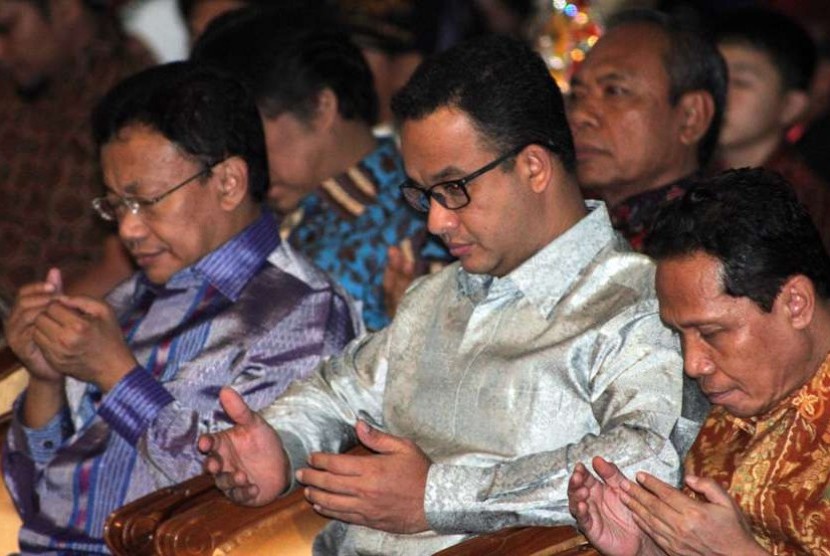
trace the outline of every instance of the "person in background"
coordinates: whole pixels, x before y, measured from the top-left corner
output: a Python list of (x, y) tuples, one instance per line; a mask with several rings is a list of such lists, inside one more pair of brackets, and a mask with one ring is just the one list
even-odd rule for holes
[(61, 267), (68, 291), (101, 297), (132, 271), (132, 266), (115, 233), (95, 220), (88, 201), (100, 193), (100, 179), (97, 171), (96, 152), (89, 130), (89, 116), (96, 102), (119, 80), (152, 63), (148, 52), (137, 42), (124, 35), (109, 12), (107, 2), (92, 0), (4, 0), (0, 2), (0, 172), (0, 306), (9, 304), (21, 285), (43, 278), (51, 266)]
[[(572, 523), (565, 494), (572, 464), (595, 451), (623, 459), (625, 469), (647, 468), (668, 481), (677, 481), (681, 458), (669, 437), (680, 421), (682, 373), (676, 337), (659, 323), (653, 287), (653, 262), (630, 248), (613, 230), (603, 204), (584, 202), (573, 174), (574, 154), (561, 95), (540, 56), (522, 43), (497, 35), (458, 45), (423, 63), (392, 104), (401, 126), (402, 151), (409, 177), (401, 189), (411, 206), (427, 213), (430, 230), (441, 237), (458, 262), (413, 283), (390, 326), (356, 341), (260, 413), (253, 413), (232, 390), (219, 394), (234, 428), (200, 438), (199, 447), (208, 454), (205, 466), (229, 497), (244, 504), (262, 505), (300, 484), (316, 511), (335, 519), (315, 541), (317, 554), (429, 554), (476, 534), (515, 525)], [(359, 442), (372, 452), (363, 456), (341, 454)]]
[(785, 140), (787, 131), (804, 117), (809, 105), (809, 89), (816, 62), (816, 48), (810, 36), (797, 22), (783, 14), (758, 8), (749, 8), (726, 14), (717, 24), (717, 45), (728, 66), (729, 76), (727, 108), (716, 154), (716, 168), (764, 167), (781, 174), (794, 188), (798, 197), (808, 209), (826, 245), (830, 248), (830, 186), (811, 170), (797, 150)]
[(293, 246), (338, 280), (360, 305), (367, 328), (375, 331), (388, 324), (390, 315), (384, 299), (383, 278), (389, 246), (401, 246), (424, 259), (449, 258), (435, 240), (428, 241), (425, 220), (402, 202), (398, 187), (405, 179), (402, 161), (392, 138), (376, 138), (371, 131), (377, 116), (378, 102), (372, 84), (372, 75), (362, 55), (343, 30), (331, 20), (320, 22), (321, 15), (313, 10), (295, 11), (290, 19), (283, 11), (265, 12), (250, 10), (224, 15), (195, 46), (192, 58), (215, 65), (243, 80), (253, 92), (264, 124), (270, 171), (269, 203), (282, 215), (282, 234)]
[(830, 410), (830, 260), (810, 216), (781, 176), (759, 169), (732, 170), (700, 182), (661, 211), (646, 244), (646, 252), (657, 261), (657, 292), (662, 320), (682, 336), (685, 372), (697, 381), (714, 406), (685, 461), (685, 488), (681, 491), (647, 473), (625, 474), (603, 457), (593, 459), (596, 478), (582, 464), (577, 465), (569, 485), (569, 505), (579, 527), (597, 549), (608, 554), (638, 556), (654, 554), (824, 554), (830, 549), (830, 505), (826, 496), (830, 485)]
[(92, 203), (101, 217), (117, 223), (120, 239), (141, 270), (110, 293), (104, 301), (63, 293), (61, 272), (52, 268), (44, 281), (21, 287), (7, 324), (8, 343), (26, 367), (30, 384), (17, 402), (3, 455), (4, 479), (22, 519), (19, 548), (26, 553), (106, 553), (102, 536), (106, 516), (128, 501), (198, 474), (203, 461), (195, 446), (198, 435), (229, 426), (218, 405), (219, 388), (230, 386), (257, 409), (279, 396), (293, 380), (306, 376), (323, 358), (337, 353), (359, 330), (347, 297), (322, 273), (279, 238), (274, 217), (261, 205), (267, 189), (267, 164), (263, 132), (256, 106), (241, 83), (186, 62), (147, 69), (116, 86), (96, 109), (93, 124), (107, 193)]
[(592, 48), (572, 78), (568, 117), (576, 146), (577, 178), (587, 195), (600, 198), (608, 205), (614, 227), (639, 251), (658, 209), (668, 200), (680, 195), (687, 189), (690, 179), (709, 163), (716, 146), (726, 99), (726, 67), (714, 45), (696, 30), (685, 27), (678, 21), (658, 12), (637, 10), (620, 13), (608, 23), (607, 31)]

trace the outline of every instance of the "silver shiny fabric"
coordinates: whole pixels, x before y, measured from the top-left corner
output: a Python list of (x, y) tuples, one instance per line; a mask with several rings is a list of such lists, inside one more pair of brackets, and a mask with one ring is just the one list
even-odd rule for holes
[(659, 320), (653, 282), (654, 265), (647, 257), (632, 252), (611, 227), (604, 205), (591, 204), (592, 213), (504, 278), (468, 274), (456, 264), (413, 285), (389, 328), (352, 342), (343, 355), (322, 365), (309, 379), (293, 385), (283, 397), (261, 413), (280, 432), (294, 468), (304, 465), (309, 451), (344, 451), (355, 443), (353, 427), (358, 417), (366, 416), (388, 432), (414, 440), (434, 462), (429, 473), (424, 504), (431, 531), (416, 535), (398, 535), (336, 523), (321, 534), (316, 546), (317, 554), (429, 554), (458, 542), (470, 534), (519, 525), (573, 523), (567, 508), (566, 487), (574, 464), (600, 454), (617, 462), (628, 474), (643, 469), (671, 482), (678, 481), (680, 460), (669, 438), (681, 414), (682, 364), (677, 339)]

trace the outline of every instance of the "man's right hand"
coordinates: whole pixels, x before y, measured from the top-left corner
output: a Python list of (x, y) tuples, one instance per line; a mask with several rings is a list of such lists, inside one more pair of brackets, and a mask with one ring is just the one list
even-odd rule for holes
[(202, 435), (198, 442), (198, 449), (207, 455), (204, 464), (205, 471), (213, 475), (217, 486), (234, 502), (250, 506), (262, 506), (274, 500), (290, 485), (289, 466), (279, 435), (261, 416), (250, 409), (240, 395), (233, 389), (226, 387), (220, 391), (220, 402), (226, 413), (236, 425), (231, 428), (217, 433)]
[(49, 271), (46, 281), (26, 285), (19, 290), (5, 327), (7, 339), (10, 347), (25, 366), (31, 378), (38, 382), (47, 383), (62, 384), (63, 376), (48, 364), (41, 351), (34, 342), (34, 322), (47, 308), (55, 297), (62, 294), (62, 281), (60, 271), (54, 268)]

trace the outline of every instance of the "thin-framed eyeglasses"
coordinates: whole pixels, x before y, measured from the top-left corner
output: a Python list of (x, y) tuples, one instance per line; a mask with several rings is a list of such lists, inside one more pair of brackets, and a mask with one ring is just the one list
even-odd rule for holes
[(220, 161), (209, 165), (193, 175), (159, 195), (150, 198), (136, 197), (138, 196), (123, 197), (113, 193), (93, 199), (92, 206), (100, 217), (107, 221), (115, 221), (124, 209), (137, 216), (142, 211), (147, 212), (152, 207), (178, 190), (200, 178), (210, 174), (215, 166), (224, 161)]
[(479, 169), (459, 179), (440, 182), (425, 188), (420, 186), (409, 177), (399, 186), (404, 198), (410, 206), (421, 212), (429, 212), (431, 198), (444, 207), (451, 210), (458, 210), (468, 205), (471, 201), (467, 187), (470, 182), (495, 168), (508, 159), (516, 155), (527, 146), (523, 145), (510, 150)]

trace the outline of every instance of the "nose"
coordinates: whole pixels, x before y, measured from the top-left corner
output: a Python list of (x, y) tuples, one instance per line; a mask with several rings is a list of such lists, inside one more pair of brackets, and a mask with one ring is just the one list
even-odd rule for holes
[(715, 371), (715, 366), (705, 349), (702, 348), (697, 341), (684, 339), (682, 347), (684, 362), (684, 370), (689, 377), (695, 379), (711, 374)]
[(128, 210), (124, 210), (118, 217), (118, 226), (119, 236), (124, 243), (128, 245), (136, 243), (147, 237), (149, 231), (146, 225), (140, 216)]
[(435, 235), (440, 236), (458, 228), (458, 218), (456, 211), (448, 209), (443, 206), (434, 199), (430, 199), (430, 205), (427, 224), (429, 232)]
[(599, 110), (596, 102), (587, 94), (581, 94), (579, 98), (573, 97), (568, 100), (566, 107), (566, 113), (569, 124), (571, 128), (574, 132), (580, 129), (590, 127), (598, 127), (600, 120)]

